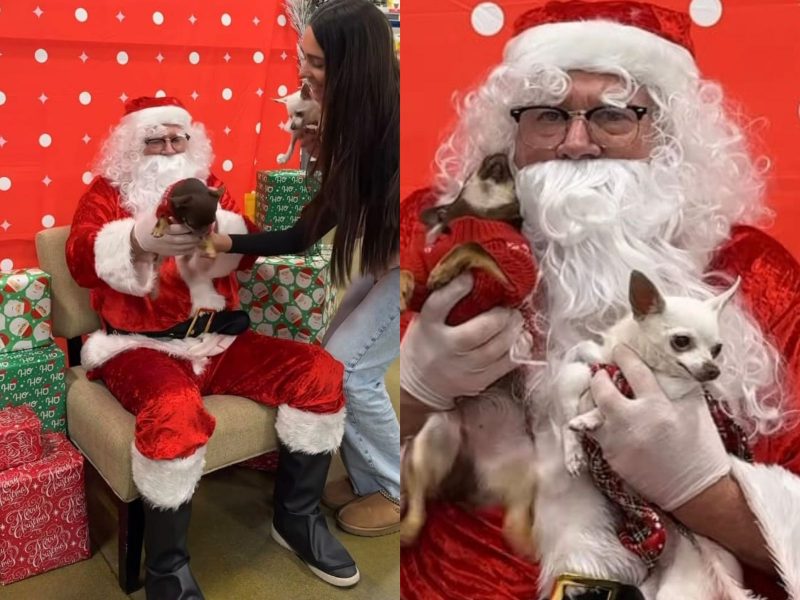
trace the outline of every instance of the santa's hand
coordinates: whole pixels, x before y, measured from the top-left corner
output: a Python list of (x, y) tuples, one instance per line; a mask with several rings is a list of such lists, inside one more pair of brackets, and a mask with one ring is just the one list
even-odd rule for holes
[(704, 399), (698, 396), (689, 396), (673, 402), (665, 396), (651, 371), (629, 347), (619, 346), (614, 349), (614, 361), (621, 369), (636, 396), (633, 400), (626, 398), (616, 388), (605, 371), (598, 371), (591, 381), (591, 389), (594, 400), (606, 420), (592, 435), (598, 441), (610, 466), (624, 480), (644, 497), (667, 511), (673, 511), (728, 474), (731, 463)]
[(137, 216), (131, 233), (132, 239), (142, 251), (163, 256), (174, 256), (190, 254), (194, 252), (199, 243), (199, 239), (186, 225), (170, 224), (162, 236), (156, 237), (152, 234), (157, 221), (155, 212)]
[(410, 324), (401, 344), (400, 386), (421, 402), (435, 409), (446, 410), (453, 407), (455, 397), (478, 395), (495, 381), (517, 366), (510, 358), (509, 351), (522, 330), (523, 318), (518, 310), (500, 307), (494, 308), (460, 325), (450, 327), (444, 322), (452, 308), (471, 291), (474, 282), (471, 274), (467, 273), (456, 278), (446, 286), (432, 293), (427, 299), (420, 312)]

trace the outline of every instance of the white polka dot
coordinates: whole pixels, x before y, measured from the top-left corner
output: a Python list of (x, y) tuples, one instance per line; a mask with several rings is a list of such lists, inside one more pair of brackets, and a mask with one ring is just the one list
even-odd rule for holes
[(75, 11), (74, 16), (75, 14), (75, 19), (80, 22), (86, 22), (88, 18), (88, 12), (86, 9), (82, 8), (77, 8)]
[(5, 272), (9, 272), (13, 270), (14, 266), (14, 264), (12, 260), (8, 258), (1, 260), (0, 263), (0, 270), (4, 271)]
[(229, 100), (232, 98), (233, 94), (232, 90), (229, 88), (224, 88), (222, 91), (222, 98), (225, 100)]
[(255, 130), (257, 134), (260, 134), (261, 130), (261, 124), (259, 121), (255, 126)]
[(288, 92), (288, 88), (284, 85), (280, 85), (277, 91), (278, 91), (278, 95), (281, 97), (285, 96)]
[(200, 61), (200, 55), (198, 52), (194, 51), (190, 53), (188, 58), (190, 63), (195, 65), (199, 63)]
[(704, 27), (710, 27), (716, 24), (721, 19), (723, 6), (719, 0), (692, 0), (689, 10), (692, 21), (699, 26)]
[(231, 25), (232, 20), (231, 16), (227, 13), (223, 13), (220, 19), (223, 26), (227, 27)]
[(164, 22), (164, 14), (159, 11), (155, 11), (152, 15), (152, 19), (154, 24), (158, 25), (162, 25)]
[(36, 50), (34, 56), (35, 56), (35, 60), (40, 63), (45, 63), (48, 59), (48, 54), (46, 50), (41, 48)]
[(0, 177), (0, 191), (7, 191), (11, 188), (12, 184), (11, 179), (7, 177)]
[(264, 60), (264, 56), (263, 52), (259, 51), (256, 51), (253, 55), (253, 61), (257, 64), (261, 64)]
[(84, 184), (89, 185), (92, 181), (94, 177), (93, 178), (93, 174), (89, 171), (85, 171), (82, 175), (81, 179)]
[(42, 218), (41, 222), (42, 226), (46, 228), (50, 228), (54, 226), (55, 222), (55, 217), (52, 215), (44, 215)]
[(88, 91), (84, 91), (79, 94), (79, 102), (83, 105), (87, 105), (91, 103), (92, 99), (91, 95)]
[(128, 56), (127, 52), (123, 51), (119, 51), (116, 57), (118, 64), (123, 65), (127, 64), (128, 62)]
[(233, 166), (233, 162), (230, 160), (227, 160), (223, 161), (222, 166), (223, 171), (228, 172), (232, 170)]
[(45, 133), (44, 133), (40, 135), (39, 140), (39, 145), (45, 148), (49, 147), (50, 146), (52, 142), (52, 138), (49, 134)]
[(471, 24), (473, 28), (479, 35), (488, 36), (492, 36), (498, 33), (502, 28), (504, 24), (504, 14), (501, 8), (495, 2), (483, 2), (475, 6), (471, 14)]
[(166, 92), (164, 90), (160, 89), (156, 91), (154, 95), (157, 98), (161, 98), (166, 96)]
[(287, 19), (285, 15), (284, 14), (280, 14), (277, 18), (277, 22), (279, 26), (284, 27), (285, 27), (287, 23)]
[(6, 100), (6, 95), (4, 92), (0, 91), (0, 105), (1, 105), (5, 104)]

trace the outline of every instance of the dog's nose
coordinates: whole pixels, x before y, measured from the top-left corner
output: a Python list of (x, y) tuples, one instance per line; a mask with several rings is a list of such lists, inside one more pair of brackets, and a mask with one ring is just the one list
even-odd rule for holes
[(705, 363), (700, 373), (699, 379), (702, 381), (711, 381), (715, 379), (720, 375), (720, 371), (719, 367), (715, 364), (711, 363)]

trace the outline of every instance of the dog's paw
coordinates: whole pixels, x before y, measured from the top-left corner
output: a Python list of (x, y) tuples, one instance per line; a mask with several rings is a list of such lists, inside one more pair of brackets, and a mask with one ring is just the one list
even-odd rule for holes
[(414, 275), (409, 271), (405, 270), (401, 270), (400, 275), (400, 311), (406, 311), (413, 295), (415, 287)]
[(279, 154), (277, 158), (277, 162), (280, 164), (284, 164), (289, 161), (289, 156), (285, 154)]
[(577, 449), (565, 457), (565, 464), (567, 471), (572, 477), (579, 477), (587, 465), (587, 461), (585, 455), (582, 450)]
[(408, 546), (415, 543), (424, 524), (424, 519), (407, 516), (401, 520), (400, 527), (400, 542), (401, 546)]
[(601, 412), (597, 409), (593, 409), (593, 410), (574, 418), (569, 421), (568, 426), (570, 430), (580, 433), (592, 432), (599, 428), (603, 424), (604, 420)]

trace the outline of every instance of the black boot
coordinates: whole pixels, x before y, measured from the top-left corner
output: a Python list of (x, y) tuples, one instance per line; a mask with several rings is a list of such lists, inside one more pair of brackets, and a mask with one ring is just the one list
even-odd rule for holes
[(191, 513), (191, 503), (187, 502), (174, 510), (163, 510), (153, 507), (145, 499), (144, 503), (145, 521), (145, 561), (146, 571), (145, 588), (147, 600), (204, 600), (203, 595), (189, 568), (189, 556), (187, 548), (187, 537)]
[(316, 575), (326, 582), (339, 587), (353, 586), (358, 582), (360, 575), (353, 559), (337, 539), (328, 530), (325, 517), (321, 512), (319, 506), (331, 459), (330, 453), (306, 454), (290, 451), (281, 444), (274, 494), (274, 517), (270, 534), (279, 544), (298, 555)]

